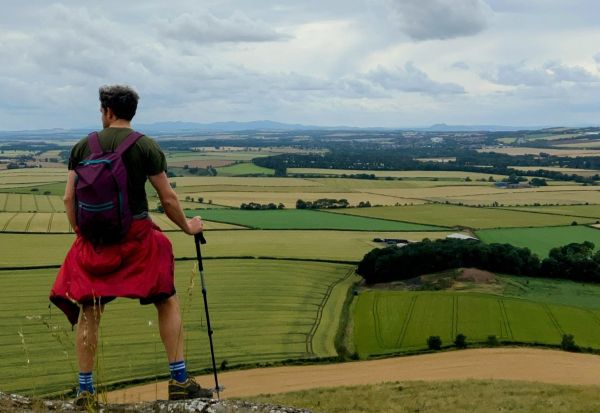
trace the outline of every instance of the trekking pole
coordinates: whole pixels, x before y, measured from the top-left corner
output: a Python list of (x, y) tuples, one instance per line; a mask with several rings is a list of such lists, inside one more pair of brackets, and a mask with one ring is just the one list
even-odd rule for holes
[(207, 298), (207, 292), (205, 285), (203, 265), (200, 244), (206, 244), (206, 241), (201, 231), (200, 233), (194, 235), (198, 265), (201, 281), (202, 291), (204, 303), (207, 325), (210, 347), (215, 385), (215, 390), (217, 393), (217, 397), (220, 401), (220, 393), (224, 388), (219, 386), (214, 350), (212, 337), (213, 333), (210, 322)]

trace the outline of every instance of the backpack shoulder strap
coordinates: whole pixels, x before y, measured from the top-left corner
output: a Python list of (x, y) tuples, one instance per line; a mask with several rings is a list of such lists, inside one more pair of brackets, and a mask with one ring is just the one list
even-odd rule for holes
[(88, 145), (92, 154), (102, 154), (103, 152), (102, 148), (99, 142), (99, 136), (97, 132), (93, 132), (88, 135)]
[(140, 138), (144, 135), (136, 131), (132, 131), (125, 139), (117, 148), (115, 152), (122, 156), (124, 152), (132, 146)]

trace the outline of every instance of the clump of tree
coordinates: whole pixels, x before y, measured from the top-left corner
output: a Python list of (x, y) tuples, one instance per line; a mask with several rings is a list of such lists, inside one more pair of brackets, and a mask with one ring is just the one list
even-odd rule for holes
[(509, 244), (487, 244), (475, 241), (444, 239), (434, 241), (426, 240), (401, 247), (392, 246), (385, 248), (377, 248), (366, 254), (358, 266), (357, 272), (370, 284), (409, 279), (422, 275), (463, 267), (474, 267), (489, 271), (525, 276), (557, 278), (588, 282), (600, 282), (600, 251), (594, 253), (594, 244), (588, 241), (581, 243), (574, 243), (552, 249), (548, 257), (541, 260), (527, 248), (516, 247)]
[(515, 247), (508, 244), (485, 244), (480, 242), (450, 239), (437, 240), (433, 241), (427, 239), (421, 242), (408, 244), (400, 248), (395, 246), (379, 249), (375, 249), (365, 255), (363, 259), (359, 264), (357, 271), (365, 280), (369, 284), (408, 279), (425, 274), (461, 267), (475, 267), (490, 271), (533, 276), (539, 269), (539, 258), (526, 248)]
[(530, 185), (533, 186), (539, 187), (540, 186), (547, 186), (547, 182), (545, 179), (541, 178), (533, 177), (529, 182)]
[(280, 203), (278, 204), (273, 203), (263, 204), (252, 202), (248, 202), (250, 203), (243, 203), (240, 205), (240, 209), (245, 210), (270, 210), (283, 209), (285, 208), (284, 204)]
[(548, 257), (541, 264), (540, 272), (543, 276), (551, 278), (564, 278), (576, 281), (593, 282), (600, 282), (600, 251), (594, 252), (595, 245), (592, 242), (586, 241), (582, 243), (573, 243), (563, 246), (551, 249)]
[(347, 199), (338, 199), (323, 198), (313, 201), (305, 201), (299, 198), (296, 203), (296, 209), (323, 209), (346, 208), (350, 205)]
[(454, 343), (456, 347), (462, 349), (467, 348), (467, 343), (466, 338), (467, 338), (464, 334), (460, 333), (456, 336)]
[(522, 176), (515, 174), (511, 174), (506, 178), (502, 180), (502, 182), (506, 182), (510, 184), (517, 184), (528, 181), (527, 180), (527, 179)]
[(438, 336), (429, 336), (427, 340), (427, 344), (429, 349), (432, 350), (440, 350), (442, 345), (442, 341), (440, 337)]
[(561, 341), (561, 349), (565, 351), (574, 352), (579, 352), (582, 350), (581, 349), (575, 342), (574, 336), (571, 334), (564, 334)]

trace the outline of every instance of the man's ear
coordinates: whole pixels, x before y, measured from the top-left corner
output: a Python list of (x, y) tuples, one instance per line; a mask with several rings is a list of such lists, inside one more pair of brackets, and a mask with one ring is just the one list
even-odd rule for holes
[(111, 120), (116, 120), (117, 118), (114, 114), (113, 110), (109, 107), (108, 106), (105, 110), (105, 114), (108, 119)]

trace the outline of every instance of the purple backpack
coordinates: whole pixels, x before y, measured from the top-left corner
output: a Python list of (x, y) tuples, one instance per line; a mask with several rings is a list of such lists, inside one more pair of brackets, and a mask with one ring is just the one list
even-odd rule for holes
[(88, 135), (88, 144), (92, 154), (86, 159), (80, 162), (74, 169), (77, 176), (75, 186), (77, 224), (82, 235), (95, 244), (110, 244), (119, 242), (126, 234), (132, 222), (132, 214), (130, 210), (128, 200), (127, 171), (121, 155), (143, 135), (134, 131), (120, 144), (114, 152), (104, 152), (100, 146), (98, 133), (94, 132)]

